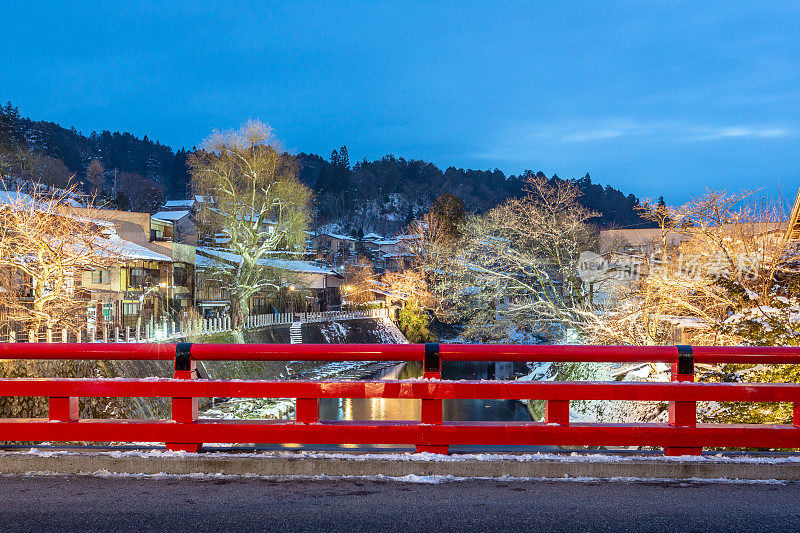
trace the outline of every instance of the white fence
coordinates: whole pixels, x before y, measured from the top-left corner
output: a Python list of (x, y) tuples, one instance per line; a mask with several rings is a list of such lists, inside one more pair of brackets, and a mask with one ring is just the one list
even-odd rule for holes
[(289, 324), (297, 321), (305, 323), (310, 322), (323, 322), (339, 320), (347, 320), (369, 318), (381, 318), (389, 316), (387, 308), (372, 309), (357, 311), (338, 311), (291, 313), (265, 314), (248, 316), (245, 322), (245, 328), (250, 329), (278, 324)]
[[(232, 331), (230, 316), (221, 316), (215, 318), (201, 319), (185, 322), (167, 321), (159, 323), (150, 323), (133, 327), (123, 327), (107, 325), (89, 329), (84, 328), (76, 333), (65, 329), (58, 331), (47, 329), (36, 332), (28, 330), (27, 335), (12, 331), (1, 336), (0, 342), (80, 343), (105, 342), (149, 342), (183, 338), (183, 337)], [(244, 329), (252, 329), (296, 322), (325, 322), (330, 321), (389, 317), (388, 309), (371, 309), (360, 311), (337, 311), (302, 313), (285, 313), (252, 315), (245, 318)]]

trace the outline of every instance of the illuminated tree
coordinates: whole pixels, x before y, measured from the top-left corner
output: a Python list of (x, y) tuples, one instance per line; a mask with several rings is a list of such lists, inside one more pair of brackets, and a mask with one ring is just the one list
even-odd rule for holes
[(249, 298), (258, 293), (278, 293), (281, 287), (283, 276), (263, 267), (261, 262), (276, 251), (301, 252), (304, 248), (310, 216), (311, 191), (299, 181), (296, 159), (282, 149), (269, 126), (257, 121), (250, 121), (236, 131), (215, 132), (204, 143), (201, 149), (188, 158), (194, 192), (214, 201), (205, 203), (200, 215), (201, 232), (237, 256), (233, 262), (219, 262), (205, 274), (229, 290), (234, 328), (240, 329), (248, 309)]
[[(641, 276), (615, 285), (611, 303), (595, 323), (596, 342), (634, 344), (673, 344), (672, 328), (692, 329), (692, 344), (800, 344), (800, 329), (796, 324), (800, 317), (798, 256), (795, 249), (783, 241), (785, 216), (774, 202), (753, 203), (751, 191), (729, 194), (723, 191), (709, 191), (702, 196), (678, 208), (652, 212), (651, 217), (659, 223), (661, 239), (650, 246), (652, 252), (641, 257)], [(671, 232), (681, 237), (674, 242), (665, 237)]]
[(374, 294), (372, 290), (378, 287), (377, 277), (372, 267), (372, 262), (360, 255), (355, 261), (344, 264), (345, 287), (344, 285), (345, 295), (349, 304), (357, 307), (368, 303), (374, 300)]
[(77, 329), (86, 301), (79, 295), (79, 282), (83, 272), (96, 268), (107, 268), (118, 256), (113, 227), (109, 224), (89, 217), (86, 209), (72, 207), (71, 203), (74, 187), (54, 194), (46, 188), (32, 187), (27, 195), (20, 190), (0, 191), (0, 271), (2, 275), (0, 294), (9, 321), (16, 322), (37, 330), (41, 327)]

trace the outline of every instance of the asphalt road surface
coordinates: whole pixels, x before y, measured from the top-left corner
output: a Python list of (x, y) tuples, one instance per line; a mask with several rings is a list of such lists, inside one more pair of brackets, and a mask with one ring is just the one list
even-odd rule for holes
[(497, 530), (516, 531), (718, 531), (800, 531), (800, 484), (769, 484), (531, 481), (470, 480), (431, 484), (388, 481), (348, 480), (274, 480), (231, 478), (203, 480), (182, 478), (152, 479), (84, 477), (40, 477), (0, 476), (0, 531), (293, 531), (357, 531), (364, 533), (375, 531), (471, 531)]

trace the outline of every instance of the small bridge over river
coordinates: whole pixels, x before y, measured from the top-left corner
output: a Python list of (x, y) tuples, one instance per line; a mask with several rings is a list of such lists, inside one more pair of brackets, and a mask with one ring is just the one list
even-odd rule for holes
[[(46, 397), (49, 403), (48, 419), (0, 419), (0, 441), (41, 442), (164, 442), (168, 450), (200, 451), (205, 443), (395, 444), (411, 444), (420, 452), (446, 454), (452, 445), (480, 445), (628, 446), (662, 448), (667, 455), (699, 455), (704, 448), (800, 449), (800, 383), (695, 383), (694, 363), (793, 364), (800, 362), (800, 348), (680, 346), (637, 347), (631, 346), (412, 345), (136, 344), (0, 344), (0, 359), (129, 360), (158, 360), (174, 362), (173, 379), (65, 379), (60, 377), (0, 379), (0, 395), (16, 397)], [(659, 362), (671, 364), (673, 382), (528, 382), (471, 380), (441, 380), (441, 361)], [(356, 380), (352, 381), (222, 380), (197, 379), (198, 361), (269, 361), (420, 361), (425, 369), (421, 380)], [(419, 421), (320, 421), (319, 404), (321, 398), (390, 398), (420, 400), (421, 414)], [(442, 407), (446, 399), (536, 399), (546, 401), (545, 421), (444, 421)], [(570, 421), (569, 401), (576, 400), (669, 402), (669, 423), (614, 424)], [(198, 417), (198, 398), (295, 398), (297, 408), (294, 420), (205, 420)], [(795, 407), (792, 425), (697, 423), (696, 406), (696, 402), (789, 402)], [(79, 399), (93, 397), (138, 398), (142, 397), (171, 399), (171, 419), (80, 419)]]

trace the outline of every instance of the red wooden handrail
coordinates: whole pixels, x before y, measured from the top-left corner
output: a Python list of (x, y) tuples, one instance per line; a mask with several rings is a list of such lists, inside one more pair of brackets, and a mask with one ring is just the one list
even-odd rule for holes
[(224, 397), (247, 398), (372, 398), (395, 399), (467, 399), (610, 400), (637, 401), (678, 401), (767, 402), (800, 402), (800, 387), (796, 384), (751, 383), (607, 382), (559, 382), (467, 381), (403, 380), (375, 380), (330, 382), (302, 381), (234, 380), (126, 379), (61, 379), (20, 378), (16, 379), (0, 379), (1, 396), (28, 397)]
[[(625, 363), (648, 362), (675, 363), (678, 354), (675, 346), (600, 346), (546, 345), (482, 345), (438, 344), (442, 361), (560, 362), (618, 362)], [(192, 344), (192, 358), (201, 361), (258, 361), (281, 360), (327, 361), (421, 361), (424, 357), (424, 345), (414, 344), (381, 345), (375, 344), (351, 344), (343, 345), (321, 344), (228, 344)], [(98, 343), (73, 344), (3, 343), (0, 347), (0, 359), (95, 360), (173, 360), (177, 344)], [(693, 346), (694, 361), (705, 363), (731, 363), (800, 364), (800, 347), (761, 347), (739, 346), (729, 347)]]
[[(265, 442), (387, 444), (415, 444), (418, 450), (444, 453), (453, 444), (516, 445), (663, 446), (670, 455), (701, 453), (702, 447), (800, 448), (800, 384), (693, 383), (693, 362), (760, 363), (784, 364), (800, 362), (800, 348), (716, 347), (634, 347), (475, 345), (358, 345), (64, 344), (0, 344), (0, 359), (175, 360), (175, 379), (76, 379), (44, 378), (0, 379), (0, 396), (49, 397), (50, 419), (0, 419), (0, 441), (166, 441), (168, 448), (198, 451), (202, 443)], [(672, 363), (673, 382), (567, 382), (441, 381), (440, 361), (560, 361), (621, 362), (657, 361)], [(214, 381), (197, 379), (195, 367), (197, 360), (339, 360), (424, 361), (425, 379), (390, 381)], [(415, 399), (422, 401), (420, 422), (328, 422), (319, 420), (319, 398), (382, 398)], [(442, 420), (442, 401), (453, 399), (537, 399), (546, 401), (545, 422), (448, 422)], [(669, 401), (670, 424), (624, 424), (574, 423), (569, 420), (569, 400)], [(200, 397), (296, 397), (296, 421), (198, 420), (197, 404)], [(793, 425), (697, 424), (695, 403), (699, 401), (750, 402), (789, 402), (794, 404)], [(85, 420), (78, 417), (78, 399), (82, 397), (159, 397), (172, 399), (173, 420)]]

